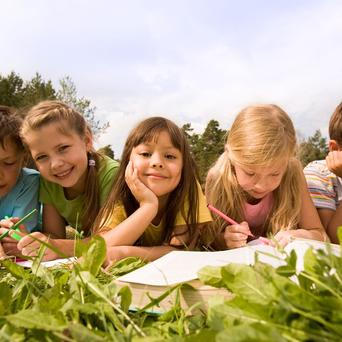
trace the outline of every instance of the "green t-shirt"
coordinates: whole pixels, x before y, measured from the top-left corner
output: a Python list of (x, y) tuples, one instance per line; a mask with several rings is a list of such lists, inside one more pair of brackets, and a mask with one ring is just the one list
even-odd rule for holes
[[(75, 228), (77, 223), (78, 228), (81, 228), (81, 221), (80, 223), (84, 208), (84, 194), (80, 195), (74, 199), (68, 200), (65, 196), (63, 188), (61, 185), (48, 181), (41, 177), (40, 186), (40, 203), (53, 205), (59, 213), (65, 220), (67, 224)], [(98, 178), (100, 190), (100, 206), (103, 205), (112, 187), (113, 181), (119, 168), (119, 163), (104, 155), (104, 158), (100, 160), (100, 166), (98, 174)], [(78, 215), (78, 221), (76, 220)]]

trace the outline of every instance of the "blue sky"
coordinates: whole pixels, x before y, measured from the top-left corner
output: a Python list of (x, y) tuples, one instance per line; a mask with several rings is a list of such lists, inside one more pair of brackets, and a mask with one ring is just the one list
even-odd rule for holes
[(38, 71), (45, 79), (51, 79), (57, 89), (59, 80), (67, 75), (75, 82), (79, 95), (88, 98), (97, 109), (97, 118), (110, 122), (111, 126), (99, 139), (98, 146), (111, 144), (118, 158), (130, 129), (140, 120), (151, 115), (163, 115), (172, 119), (179, 125), (190, 122), (197, 132), (202, 132), (210, 118), (218, 120), (222, 128), (228, 129), (238, 111), (249, 104), (260, 103), (276, 103), (288, 112), (301, 136), (311, 135), (318, 128), (326, 135), (329, 117), (338, 103), (342, 101), (342, 1), (257, 1), (174, 0), (170, 1), (103, 1), (60, 0), (56, 2), (47, 1), (1, 0), (2, 16), (0, 26), (0, 74), (5, 75), (13, 70), (28, 80)]

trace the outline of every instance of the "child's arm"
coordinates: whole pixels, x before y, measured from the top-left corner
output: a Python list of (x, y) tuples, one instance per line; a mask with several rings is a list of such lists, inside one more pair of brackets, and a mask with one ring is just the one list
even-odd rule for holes
[(49, 204), (44, 204), (43, 213), (43, 233), (55, 239), (65, 239), (66, 235), (66, 231), (65, 229), (66, 225), (64, 220), (57, 210), (53, 205)]
[(316, 208), (315, 208), (308, 191), (306, 181), (303, 172), (301, 172), (302, 177), (301, 178), (300, 191), (302, 199), (302, 204), (299, 223), (299, 229), (297, 229), (286, 231), (281, 231), (276, 234), (275, 237), (281, 245), (286, 245), (293, 237), (302, 238), (312, 239), (324, 241), (328, 239), (317, 212)]
[(339, 205), (336, 209), (336, 211), (329, 209), (321, 208), (317, 208), (318, 213), (320, 217), (322, 223), (325, 228), (330, 239), (332, 243), (339, 243), (337, 235), (337, 228), (342, 225), (342, 205)]
[[(128, 245), (133, 245), (144, 232), (145, 230), (155, 217), (158, 211), (158, 199), (156, 195), (139, 180), (137, 169), (133, 166), (132, 162), (129, 162), (126, 169), (126, 182), (135, 198), (139, 202), (140, 206), (136, 211), (113, 229), (101, 234), (105, 240), (108, 247)], [(103, 228), (107, 230), (108, 226)]]
[[(318, 212), (322, 222), (330, 238), (332, 243), (339, 243), (337, 236), (337, 227), (342, 225), (342, 206), (338, 204), (336, 211), (325, 208), (319, 208)], [(330, 151), (326, 159), (326, 164), (328, 169), (338, 177), (342, 177), (342, 151)]]

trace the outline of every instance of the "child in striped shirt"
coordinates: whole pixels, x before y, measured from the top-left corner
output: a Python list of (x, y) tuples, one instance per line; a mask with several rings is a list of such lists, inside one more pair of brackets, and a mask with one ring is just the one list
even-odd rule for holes
[(340, 205), (342, 200), (342, 103), (340, 103), (335, 110), (330, 119), (329, 126), (329, 153), (325, 160), (317, 160), (310, 163), (304, 168), (304, 172), (311, 197), (317, 210), (323, 225), (328, 235), (333, 243), (338, 243), (337, 232), (337, 227), (342, 224), (342, 205)]

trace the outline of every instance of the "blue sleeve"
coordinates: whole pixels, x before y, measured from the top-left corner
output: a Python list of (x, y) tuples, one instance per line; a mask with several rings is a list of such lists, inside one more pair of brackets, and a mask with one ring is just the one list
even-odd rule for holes
[(12, 217), (17, 217), (21, 218), (36, 208), (37, 212), (27, 220), (24, 224), (26, 228), (29, 232), (36, 231), (41, 231), (40, 218), (41, 213), (39, 199), (39, 175), (32, 175), (31, 177), (27, 177), (24, 185), (19, 193), (12, 213)]

